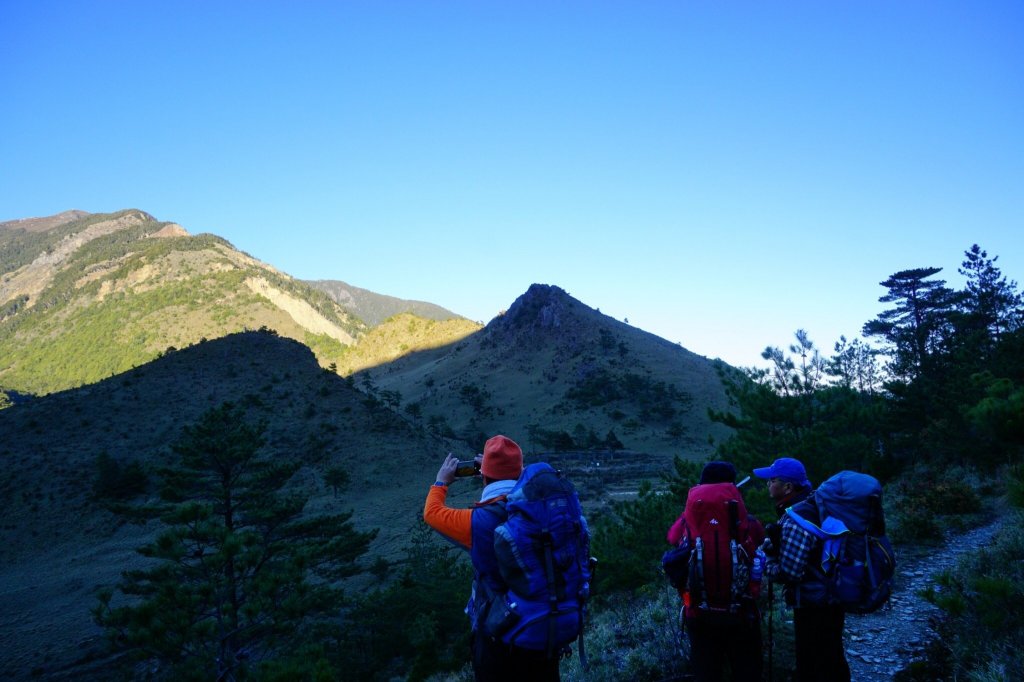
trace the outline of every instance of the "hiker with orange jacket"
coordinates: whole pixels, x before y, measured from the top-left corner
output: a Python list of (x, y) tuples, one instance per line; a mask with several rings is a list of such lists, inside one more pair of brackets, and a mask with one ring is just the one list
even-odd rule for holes
[(457, 458), (450, 454), (444, 460), (428, 493), (424, 508), (424, 521), (451, 542), (470, 552), (474, 574), (472, 590), (466, 609), (472, 628), (472, 665), (477, 682), (524, 679), (557, 682), (560, 678), (558, 657), (547, 657), (546, 652), (529, 650), (497, 641), (484, 633), (479, 620), (485, 616), (489, 603), (488, 596), (505, 593), (507, 587), (502, 579), (494, 549), (494, 529), (506, 519), (505, 500), (523, 471), (522, 449), (511, 439), (500, 434), (486, 440), (482, 455), (477, 456), (484, 487), (478, 502), (470, 509), (457, 509), (446, 505), (447, 489), (456, 479)]

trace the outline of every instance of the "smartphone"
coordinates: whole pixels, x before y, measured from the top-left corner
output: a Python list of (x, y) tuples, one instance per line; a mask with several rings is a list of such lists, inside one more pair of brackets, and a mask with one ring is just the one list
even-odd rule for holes
[(475, 460), (471, 460), (459, 461), (455, 472), (456, 477), (468, 477), (478, 475), (480, 471), (480, 463)]

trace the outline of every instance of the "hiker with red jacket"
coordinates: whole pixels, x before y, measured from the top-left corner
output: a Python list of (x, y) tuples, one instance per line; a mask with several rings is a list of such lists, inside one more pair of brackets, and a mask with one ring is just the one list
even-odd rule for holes
[(466, 608), (472, 627), (472, 663), (476, 681), (522, 680), (559, 681), (559, 657), (550, 657), (543, 651), (528, 650), (497, 641), (484, 633), (478, 620), (485, 615), (486, 596), (505, 592), (507, 588), (501, 576), (494, 548), (494, 530), (505, 518), (505, 500), (523, 471), (523, 455), (520, 446), (506, 436), (497, 435), (486, 441), (482, 455), (477, 456), (484, 486), (479, 502), (469, 509), (456, 509), (445, 505), (448, 487), (456, 478), (457, 458), (450, 454), (444, 460), (428, 493), (423, 512), (425, 522), (455, 544), (470, 552), (474, 573), (472, 593)]
[(726, 666), (731, 670), (731, 679), (737, 682), (758, 682), (762, 677), (762, 646), (759, 611), (755, 602), (760, 579), (751, 573), (757, 549), (764, 539), (764, 532), (759, 520), (748, 515), (741, 495), (735, 484), (736, 468), (728, 462), (710, 462), (704, 467), (698, 485), (690, 489), (684, 511), (668, 531), (667, 540), (671, 545), (690, 547), (690, 566), (685, 587), (681, 587), (684, 627), (690, 642), (690, 660), (696, 680), (700, 682), (721, 680)]
[(796, 523), (785, 511), (789, 507), (806, 505), (812, 490), (802, 462), (791, 458), (778, 458), (769, 467), (754, 469), (754, 475), (768, 480), (769, 490), (780, 516), (780, 522), (765, 543), (764, 549), (769, 558), (766, 573), (770, 579), (783, 584), (786, 603), (793, 608), (797, 675), (796, 682), (849, 682), (851, 677), (843, 646), (844, 612), (842, 606), (819, 604), (805, 598), (804, 594), (824, 591), (821, 574), (809, 569), (812, 557), (820, 556), (821, 544), (815, 536)]

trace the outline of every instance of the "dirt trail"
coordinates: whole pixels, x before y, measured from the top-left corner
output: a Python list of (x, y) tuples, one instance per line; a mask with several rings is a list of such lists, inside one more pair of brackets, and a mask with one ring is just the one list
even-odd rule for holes
[(955, 564), (960, 554), (974, 547), (985, 546), (999, 529), (1001, 518), (957, 536), (957, 543), (951, 544), (952, 537), (948, 538), (945, 546), (924, 557), (902, 560), (898, 554), (897, 577), (890, 605), (877, 613), (861, 616), (847, 615), (845, 645), (853, 682), (891, 680), (895, 674), (921, 655), (926, 644), (937, 635), (930, 625), (932, 617), (939, 614), (939, 609), (922, 598), (918, 593), (933, 584), (939, 573)]

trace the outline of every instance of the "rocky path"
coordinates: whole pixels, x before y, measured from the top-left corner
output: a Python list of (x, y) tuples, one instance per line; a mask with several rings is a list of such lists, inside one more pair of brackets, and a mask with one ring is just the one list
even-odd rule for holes
[(986, 545), (999, 528), (1000, 520), (963, 533), (955, 544), (951, 544), (952, 538), (947, 538), (946, 546), (926, 556), (904, 560), (897, 554), (897, 577), (890, 605), (879, 612), (863, 616), (847, 615), (845, 645), (853, 682), (891, 680), (895, 674), (921, 655), (926, 645), (936, 634), (930, 625), (931, 618), (940, 611), (920, 596), (919, 592), (933, 584), (938, 574), (954, 565), (960, 554), (973, 547)]

